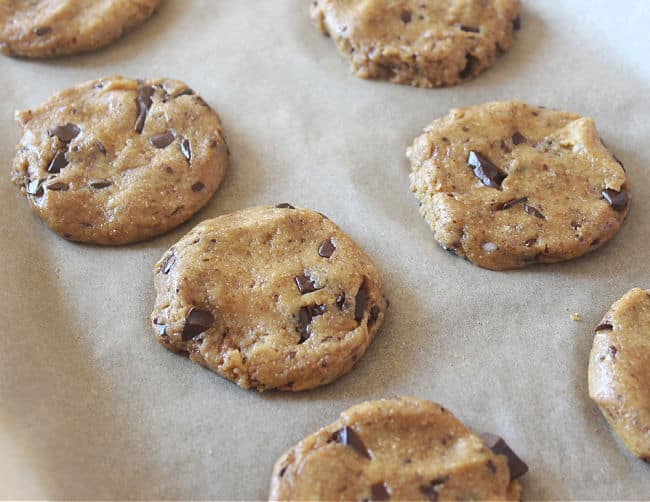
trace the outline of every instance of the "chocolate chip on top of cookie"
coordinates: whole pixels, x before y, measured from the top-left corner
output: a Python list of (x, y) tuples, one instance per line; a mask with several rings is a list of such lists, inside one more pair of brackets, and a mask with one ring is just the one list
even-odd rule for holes
[(382, 323), (387, 305), (378, 271), (368, 256), (330, 220), (317, 212), (283, 203), (274, 207), (266, 206), (247, 209), (205, 221), (196, 227), (164, 254), (154, 269), (157, 295), (152, 321), (157, 339), (171, 351), (188, 354), (191, 359), (245, 388), (290, 390), (298, 391), (329, 383), (348, 372), (365, 352)]

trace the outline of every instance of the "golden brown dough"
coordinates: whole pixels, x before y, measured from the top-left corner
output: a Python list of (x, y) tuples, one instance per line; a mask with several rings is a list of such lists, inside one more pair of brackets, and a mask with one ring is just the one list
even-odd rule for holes
[(169, 230), (187, 220), (209, 200), (220, 184), (228, 164), (228, 153), (218, 115), (183, 82), (166, 79), (138, 81), (115, 76), (78, 85), (60, 92), (35, 109), (16, 112), (16, 119), (24, 132), (18, 145), (12, 176), (15, 183), (26, 196), (33, 210), (55, 231), (70, 240), (111, 245), (124, 244), (146, 239)]
[(378, 271), (368, 256), (336, 225), (319, 213), (284, 204), (279, 207), (264, 206), (247, 209), (205, 221), (192, 230), (163, 256), (154, 269), (157, 295), (152, 321), (158, 340), (171, 351), (188, 353), (191, 359), (245, 388), (290, 390), (298, 391), (326, 384), (347, 373), (364, 353), (383, 322), (386, 304)]
[(142, 23), (153, 14), (160, 0), (0, 0), (0, 51), (8, 55), (32, 58), (40, 58), (74, 54), (93, 50), (106, 46), (122, 36), (125, 32)]
[(429, 88), (458, 84), (477, 75), (493, 64), (498, 53), (508, 50), (512, 43), (513, 33), (519, 26), (520, 0), (315, 0), (311, 2), (311, 17), (318, 28), (325, 34), (331, 36), (338, 49), (351, 63), (352, 71), (362, 78), (382, 79), (397, 83)]
[(535, 263), (552, 263), (577, 257), (600, 247), (616, 234), (624, 220), (629, 206), (629, 181), (622, 166), (601, 141), (593, 120), (569, 113), (534, 106), (521, 102), (493, 102), (475, 106), (451, 110), (449, 114), (431, 123), (406, 152), (411, 164), (411, 189), (420, 203), (420, 212), (431, 227), (436, 241), (443, 247), (481, 267), (496, 270), (519, 268)]
[(631, 290), (615, 303), (596, 330), (589, 360), (588, 376), (590, 397), (597, 403), (606, 419), (624, 444), (634, 455), (650, 463), (650, 292), (636, 288)]
[(278, 500), (519, 500), (522, 488), (518, 481), (510, 479), (525, 474), (527, 466), (500, 440), (494, 452), (449, 412), (437, 404), (412, 398), (404, 397), (365, 402), (345, 410), (336, 421), (301, 441), (276, 461), (272, 476), (269, 499)]

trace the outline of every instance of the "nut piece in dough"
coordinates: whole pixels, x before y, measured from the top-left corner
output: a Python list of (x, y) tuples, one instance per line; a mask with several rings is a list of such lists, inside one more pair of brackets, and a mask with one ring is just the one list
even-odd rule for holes
[(406, 151), (411, 163), (411, 189), (420, 203), (420, 212), (432, 229), (436, 241), (444, 248), (482, 267), (494, 270), (521, 268), (534, 263), (553, 263), (577, 257), (601, 247), (616, 234), (624, 220), (629, 206), (629, 182), (623, 166), (601, 141), (593, 120), (569, 113), (532, 106), (522, 102), (494, 102), (455, 110), (430, 124)]
[(314, 0), (311, 4), (311, 17), (318, 28), (326, 35), (330, 36), (339, 50), (351, 63), (352, 71), (362, 78), (389, 80), (396, 83), (428, 88), (454, 85), (474, 77), (493, 64), (498, 54), (511, 48), (514, 31), (519, 28), (520, 0)]
[(57, 93), (36, 109), (16, 112), (16, 119), (23, 131), (14, 162), (12, 176), (14, 182), (26, 196), (32, 209), (55, 231), (69, 240), (109, 245), (116, 245), (140, 241), (162, 233), (184, 222), (205, 205), (220, 185), (228, 164), (228, 152), (218, 115), (183, 82), (168, 79), (132, 80), (117, 76), (84, 83)]
[(157, 297), (151, 318), (158, 341), (171, 351), (188, 354), (191, 360), (246, 388), (300, 391), (326, 384), (347, 373), (364, 353), (383, 322), (386, 304), (378, 271), (368, 256), (330, 220), (314, 211), (281, 204), (276, 207), (266, 206), (251, 208), (201, 222), (165, 254), (154, 268)]
[(147, 20), (155, 12), (160, 0), (0, 0), (0, 52), (12, 56), (32, 58), (42, 58), (74, 54), (94, 50), (108, 45), (119, 38), (126, 32)]
[(301, 441), (279, 458), (273, 470), (269, 500), (519, 500), (521, 493), (520, 482), (513, 479), (527, 472), (527, 466), (496, 436), (486, 434), (486, 442), (467, 428), (447, 410), (435, 403), (406, 397), (366, 402), (345, 410), (336, 421)]
[(650, 292), (636, 288), (631, 290), (615, 303), (596, 329), (589, 360), (588, 377), (590, 397), (597, 403), (605, 417), (624, 445), (636, 456), (646, 462), (650, 462)]

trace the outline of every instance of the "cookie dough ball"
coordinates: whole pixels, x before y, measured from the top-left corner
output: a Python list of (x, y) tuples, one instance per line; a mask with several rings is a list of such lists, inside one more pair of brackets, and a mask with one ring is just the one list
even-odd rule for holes
[(153, 14), (160, 0), (1, 0), (0, 5), (0, 51), (7, 55), (34, 58), (40, 58), (73, 54), (94, 50), (106, 46), (122, 36), (127, 31), (142, 23)]
[(603, 414), (623, 443), (634, 455), (646, 462), (650, 462), (650, 292), (635, 288), (630, 291), (614, 304), (601, 323), (596, 329), (589, 361), (588, 375), (589, 395), (599, 406)]
[(570, 113), (531, 106), (522, 102), (494, 102), (481, 105), (452, 110), (447, 116), (434, 121), (406, 152), (411, 164), (411, 189), (420, 203), (420, 212), (432, 229), (436, 241), (444, 248), (482, 267), (494, 270), (514, 269), (537, 263), (553, 263), (574, 258), (601, 247), (617, 233), (628, 211), (629, 201), (629, 183), (623, 166), (602, 143), (593, 120)]
[(156, 304), (151, 318), (158, 340), (171, 351), (189, 354), (190, 359), (245, 388), (290, 390), (298, 391), (326, 384), (347, 373), (364, 353), (383, 322), (386, 305), (378, 272), (371, 260), (355, 243), (332, 222), (317, 212), (282, 204), (276, 207), (266, 206), (247, 209), (202, 222), (170, 249), (155, 266)]
[(16, 112), (16, 120), (23, 130), (13, 167), (12, 179), (26, 196), (32, 209), (56, 232), (73, 241), (112, 245), (135, 242), (160, 234), (184, 222), (205, 205), (220, 185), (228, 164), (228, 153), (218, 115), (183, 82), (168, 79), (138, 80), (113, 77), (84, 83), (60, 92), (35, 109)]
[(512, 46), (513, 33), (519, 26), (520, 0), (315, 0), (311, 4), (311, 16), (315, 24), (324, 34), (331, 36), (338, 49), (351, 63), (352, 71), (362, 78), (383, 79), (396, 83), (428, 88), (454, 85), (474, 77), (493, 64), (498, 53), (508, 50)]
[(521, 487), (518, 481), (512, 481), (527, 472), (527, 467), (499, 437), (489, 434), (483, 440), (469, 430), (447, 410), (432, 402), (403, 397), (362, 403), (342, 412), (339, 419), (298, 443), (278, 460), (273, 471), (269, 499), (275, 500), (519, 500)]

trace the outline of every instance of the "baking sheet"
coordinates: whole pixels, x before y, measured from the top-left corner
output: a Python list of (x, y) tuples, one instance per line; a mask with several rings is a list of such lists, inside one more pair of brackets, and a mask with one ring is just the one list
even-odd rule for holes
[[(522, 26), (513, 48), (490, 71), (464, 86), (429, 91), (356, 79), (329, 40), (318, 33), (307, 18), (308, 2), (300, 0), (166, 0), (152, 20), (113, 46), (94, 54), (37, 62), (0, 58), (0, 152), (6, 174), (0, 177), (2, 348), (0, 352), (0, 498), (134, 499), (265, 499), (275, 459), (295, 442), (336, 418), (340, 410), (367, 399), (408, 394), (441, 402), (475, 430), (501, 433), (531, 467), (524, 480), (524, 499), (607, 499), (650, 498), (650, 466), (631, 457), (620, 445), (587, 394), (587, 361), (594, 327), (615, 300), (632, 286), (649, 287), (647, 260), (650, 140), (650, 67), (648, 63), (650, 11), (647, 1), (524, 0)], [(315, 209), (330, 216), (372, 256), (381, 270), (391, 307), (385, 324), (364, 358), (349, 375), (324, 388), (296, 394), (248, 392), (164, 349), (154, 340), (147, 320), (154, 300), (151, 268), (164, 251), (199, 221), (251, 205), (284, 201)], [(442, 251), (434, 242), (409, 190), (405, 148), (424, 126), (453, 107), (500, 99), (518, 99), (593, 116), (607, 144), (625, 164), (632, 182), (633, 206), (621, 233), (601, 251), (569, 263), (498, 273), (480, 269)], [(19, 133), (12, 120), (14, 109), (36, 106), (55, 91), (81, 81), (119, 73), (131, 77), (166, 76), (185, 80), (221, 113), (233, 158), (223, 185), (207, 207), (181, 228), (145, 243), (114, 249), (72, 244), (54, 235), (34, 216), (10, 182), (8, 173)], [(582, 315), (583, 322), (571, 321), (573, 311)]]

